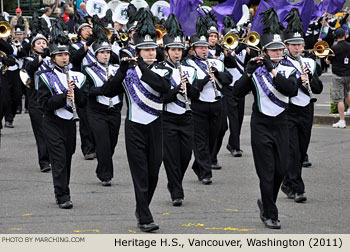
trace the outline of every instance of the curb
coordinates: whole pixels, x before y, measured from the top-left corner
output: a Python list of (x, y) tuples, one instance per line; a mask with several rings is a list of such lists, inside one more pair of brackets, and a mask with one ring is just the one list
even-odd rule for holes
[[(339, 114), (330, 114), (328, 115), (314, 115), (314, 119), (313, 124), (330, 125), (339, 121)], [(347, 125), (350, 125), (350, 118), (349, 116), (345, 116), (345, 120)]]

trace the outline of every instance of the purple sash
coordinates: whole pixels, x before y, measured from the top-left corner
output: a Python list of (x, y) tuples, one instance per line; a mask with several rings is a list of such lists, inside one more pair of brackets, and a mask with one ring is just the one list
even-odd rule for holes
[(269, 98), (272, 102), (278, 106), (283, 108), (287, 108), (288, 107), (288, 103), (285, 103), (285, 102), (278, 99), (272, 92), (268, 87), (264, 81), (263, 77), (261, 76), (265, 76), (268, 82), (275, 88), (276, 88), (275, 84), (273, 83), (273, 79), (270, 75), (265, 66), (261, 66), (257, 68), (254, 73), (258, 82), (258, 83), (264, 92)]
[(138, 76), (135, 68), (132, 68), (128, 69), (126, 77), (124, 81), (125, 85), (124, 86), (128, 91), (131, 97), (140, 108), (146, 112), (155, 116), (159, 116), (163, 110), (159, 110), (155, 108), (153, 108), (149, 106), (140, 99), (137, 95), (134, 88), (136, 88), (148, 99), (156, 103), (162, 104), (162, 102), (161, 98), (153, 94), (144, 87), (141, 82)]

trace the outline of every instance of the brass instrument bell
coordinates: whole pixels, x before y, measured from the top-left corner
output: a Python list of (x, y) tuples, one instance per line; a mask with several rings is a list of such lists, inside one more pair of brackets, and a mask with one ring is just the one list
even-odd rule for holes
[(260, 40), (260, 36), (257, 32), (253, 31), (252, 31), (248, 33), (247, 36), (241, 39), (242, 41), (241, 43), (245, 44), (250, 48), (257, 51), (260, 51), (260, 49), (257, 45), (259, 44)]
[(164, 35), (168, 33), (167, 32), (164, 26), (157, 24), (156, 23), (155, 27), (157, 35), (157, 41), (161, 40)]
[(8, 37), (10, 35), (11, 31), (11, 27), (9, 23), (5, 21), (0, 21), (0, 38)]
[(218, 41), (219, 45), (223, 46), (224, 48), (232, 51), (233, 50), (237, 47), (239, 43), (239, 39), (238, 35), (232, 32), (227, 32), (229, 33), (226, 33), (223, 39)]
[(314, 53), (317, 57), (322, 58), (329, 56), (334, 56), (334, 53), (332, 49), (330, 49), (329, 45), (326, 41), (320, 40), (322, 41), (319, 41), (314, 45), (313, 49), (309, 50), (310, 51)]

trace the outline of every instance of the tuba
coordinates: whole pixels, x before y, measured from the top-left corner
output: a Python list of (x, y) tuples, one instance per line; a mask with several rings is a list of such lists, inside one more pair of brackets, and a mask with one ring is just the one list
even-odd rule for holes
[(10, 35), (11, 31), (11, 27), (9, 23), (5, 21), (0, 21), (0, 38), (8, 37)]

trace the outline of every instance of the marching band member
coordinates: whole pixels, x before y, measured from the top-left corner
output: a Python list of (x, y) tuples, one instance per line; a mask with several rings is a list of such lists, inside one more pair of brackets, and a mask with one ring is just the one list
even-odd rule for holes
[(276, 202), (279, 189), (287, 169), (288, 147), (288, 127), (286, 109), (288, 105), (288, 97), (296, 94), (298, 86), (297, 86), (294, 68), (280, 64), (285, 46), (281, 39), (280, 28), (278, 22), (278, 17), (276, 12), (272, 7), (262, 12), (264, 20), (264, 28), (261, 37), (261, 44), (264, 57), (257, 60), (252, 60), (248, 62), (245, 72), (233, 87), (233, 95), (242, 97), (252, 90), (254, 97), (253, 111), (251, 118), (251, 142), (255, 167), (260, 181), (261, 199), (257, 200), (260, 211), (260, 217), (267, 228), (277, 229), (281, 229)]
[[(75, 13), (75, 19), (77, 23), (77, 28), (76, 29), (78, 37), (78, 41), (75, 43), (70, 45), (69, 52), (70, 50), (70, 61), (73, 65), (72, 70), (77, 71), (82, 71), (82, 66), (91, 64), (95, 62), (95, 56), (91, 46), (95, 38), (94, 37), (92, 31), (92, 26), (85, 21), (78, 13)], [(93, 160), (96, 156), (96, 146), (90, 125), (87, 116), (87, 111), (86, 107), (79, 107), (79, 105), (77, 109), (79, 117), (79, 130), (81, 138), (81, 149), (85, 160)]]
[[(289, 134), (289, 150), (288, 169), (287, 174), (283, 181), (281, 189), (288, 197), (294, 199), (297, 203), (306, 201), (305, 193), (305, 186), (302, 177), (302, 166), (310, 141), (313, 121), (314, 101), (312, 95), (322, 93), (323, 86), (321, 81), (318, 77), (316, 69), (316, 63), (314, 59), (302, 57), (304, 41), (303, 37), (303, 28), (298, 9), (293, 8), (287, 17), (288, 26), (284, 32), (284, 42), (288, 51), (286, 57), (281, 63), (295, 68), (297, 78), (303, 76), (302, 80), (303, 84), (299, 88), (296, 96), (291, 97), (287, 111)], [(309, 89), (306, 88), (309, 84)]]
[(98, 61), (84, 67), (84, 69), (88, 76), (86, 85), (84, 89), (88, 89), (88, 98), (87, 113), (89, 122), (96, 144), (96, 154), (98, 163), (96, 170), (97, 177), (101, 180), (103, 186), (111, 186), (111, 180), (113, 177), (113, 162), (112, 157), (117, 144), (121, 118), (120, 110), (122, 105), (121, 100), (118, 96), (112, 98), (108, 98), (102, 95), (102, 87), (110, 78), (116, 74), (118, 67), (109, 63), (111, 52), (111, 47), (108, 41), (108, 39), (102, 28), (96, 26), (94, 35), (95, 41), (92, 46), (97, 60)]
[(197, 100), (193, 99), (191, 107), (193, 112), (194, 130), (194, 150), (195, 160), (192, 167), (198, 178), (203, 184), (207, 185), (212, 183), (212, 173), (211, 169), (212, 161), (212, 156), (214, 149), (214, 144), (217, 138), (221, 120), (220, 119), (222, 108), (221, 93), (218, 89), (218, 82), (223, 86), (228, 85), (232, 82), (232, 77), (230, 73), (226, 71), (222, 61), (208, 57), (209, 49), (208, 50), (209, 44), (207, 38), (207, 34), (208, 28), (204, 19), (201, 16), (196, 23), (197, 34), (191, 36), (191, 40), (190, 41), (194, 51), (194, 55), (190, 56), (187, 60), (188, 64), (196, 69), (198, 78), (197, 85), (200, 91), (199, 97)]
[(38, 79), (37, 72), (50, 68), (51, 66), (50, 57), (49, 59), (50, 52), (48, 46), (48, 42), (46, 37), (39, 33), (32, 38), (31, 43), (31, 51), (29, 52), (29, 56), (25, 58), (24, 66), (30, 78), (30, 82), (27, 87), (26, 91), (28, 98), (28, 110), (32, 128), (36, 142), (37, 147), (40, 170), (42, 172), (46, 172), (51, 171), (50, 160), (46, 142), (43, 129), (43, 119), (44, 111), (39, 104), (37, 99)]
[(163, 38), (165, 49), (165, 54), (167, 58), (165, 62), (165, 66), (171, 68), (173, 72), (171, 79), (172, 87), (168, 94), (165, 94), (163, 98), (164, 102), (163, 122), (163, 149), (164, 151), (163, 160), (168, 180), (167, 188), (170, 192), (173, 206), (181, 206), (184, 198), (184, 193), (182, 185), (183, 179), (192, 155), (193, 131), (193, 124), (192, 115), (190, 107), (190, 98), (197, 99), (199, 95), (199, 90), (192, 86), (196, 79), (196, 73), (194, 68), (186, 65), (180, 61), (184, 47), (183, 38), (183, 33), (175, 15), (171, 14), (166, 21), (165, 26), (167, 33)]
[(121, 49), (119, 53), (120, 60), (121, 59), (126, 57), (131, 58), (136, 57), (136, 52), (135, 48), (134, 35), (136, 31), (137, 24), (138, 22), (136, 18), (137, 11), (136, 7), (132, 4), (129, 4), (128, 7), (127, 11), (129, 19), (126, 25), (129, 40), (128, 41), (128, 45)]
[(79, 89), (85, 84), (85, 77), (82, 73), (69, 70), (69, 52), (68, 39), (55, 23), (52, 27), (51, 34), (51, 38), (49, 46), (51, 59), (53, 68), (42, 71), (39, 74), (38, 100), (40, 105), (44, 110), (43, 127), (51, 162), (55, 197), (57, 203), (61, 209), (69, 209), (73, 207), (71, 199), (69, 186), (72, 156), (75, 151), (76, 141), (76, 125), (75, 121), (76, 113), (76, 105), (84, 106), (85, 98)]
[[(2, 122), (2, 118), (3, 118), (7, 109), (8, 104), (8, 92), (7, 79), (4, 75), (5, 69), (11, 66), (15, 65), (15, 60), (12, 55), (13, 53), (13, 49), (10, 44), (6, 41), (6, 38), (0, 38), (0, 51), (1, 51), (7, 56), (5, 57), (0, 57), (0, 110), (0, 138), (1, 136)], [(0, 140), (1, 142), (1, 137)]]
[(129, 62), (122, 58), (120, 67), (114, 78), (103, 86), (103, 94), (109, 97), (112, 97), (125, 91), (127, 95), (128, 103), (128, 112), (125, 123), (125, 139), (128, 161), (133, 181), (136, 199), (136, 210), (135, 214), (138, 221), (138, 226), (142, 232), (150, 232), (159, 229), (159, 225), (155, 224), (149, 207), (157, 184), (159, 171), (162, 161), (162, 129), (161, 114), (163, 104), (161, 98), (161, 94), (167, 93), (171, 87), (170, 80), (172, 70), (154, 62), (156, 58), (156, 33), (153, 21), (153, 17), (149, 10), (144, 10), (143, 19), (138, 22), (136, 32), (134, 36), (136, 47), (137, 63), (133, 67), (129, 68)]

